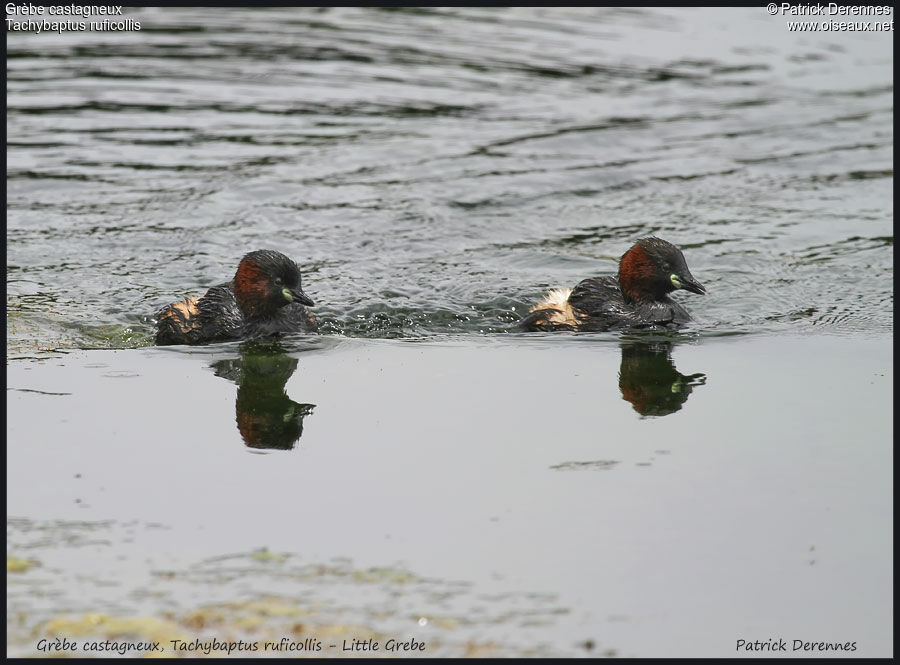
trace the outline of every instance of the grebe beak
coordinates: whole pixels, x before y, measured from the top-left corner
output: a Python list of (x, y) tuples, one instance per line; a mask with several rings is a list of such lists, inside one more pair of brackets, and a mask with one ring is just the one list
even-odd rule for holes
[(681, 279), (681, 288), (697, 294), (705, 295), (706, 291), (705, 287), (698, 282), (691, 279)]
[(297, 302), (304, 305), (312, 307), (315, 302), (299, 289), (289, 289), (285, 288), (282, 292), (283, 295), (288, 302)]

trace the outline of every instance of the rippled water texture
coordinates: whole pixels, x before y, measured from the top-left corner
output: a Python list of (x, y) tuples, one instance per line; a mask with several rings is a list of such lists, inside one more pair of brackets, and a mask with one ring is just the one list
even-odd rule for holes
[(892, 331), (893, 33), (795, 34), (760, 8), (720, 9), (531, 8), (339, 9), (127, 9), (143, 28), (131, 33), (8, 34), (8, 315), (8, 356), (64, 347), (117, 348), (151, 344), (152, 313), (168, 302), (230, 278), (242, 253), (265, 246), (279, 249), (299, 261), (324, 331), (368, 338), (503, 332), (544, 289), (615, 270), (617, 257), (637, 238), (653, 232), (682, 246), (693, 274), (709, 288), (707, 297), (682, 295), (703, 333), (817, 328), (851, 334)]

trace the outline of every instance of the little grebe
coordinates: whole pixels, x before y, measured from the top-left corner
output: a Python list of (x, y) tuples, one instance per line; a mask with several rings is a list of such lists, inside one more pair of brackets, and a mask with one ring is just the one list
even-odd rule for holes
[(233, 281), (212, 287), (200, 298), (189, 297), (182, 301), (166, 306), (157, 316), (156, 344), (160, 345), (179, 344), (200, 344), (209, 342), (262, 337), (280, 333), (299, 332), (317, 332), (318, 328), (315, 318), (306, 308), (315, 304), (301, 289), (300, 270), (293, 261), (279, 252), (272, 250), (256, 250), (242, 257)]
[(686, 264), (683, 254), (675, 245), (655, 237), (639, 239), (620, 259), (618, 275), (584, 279), (574, 289), (554, 289), (540, 302), (531, 309), (529, 314), (518, 324), (521, 328), (531, 331), (554, 331), (558, 330), (601, 331), (630, 328), (641, 329), (664, 329), (675, 328), (690, 321), (691, 317), (681, 305), (668, 297), (669, 293), (680, 288), (699, 294), (706, 294), (705, 288), (693, 278)]

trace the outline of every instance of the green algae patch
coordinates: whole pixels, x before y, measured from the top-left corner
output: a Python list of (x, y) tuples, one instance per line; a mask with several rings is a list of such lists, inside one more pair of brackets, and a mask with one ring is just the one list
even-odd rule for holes
[(181, 619), (180, 623), (193, 631), (212, 628), (222, 628), (228, 631), (239, 630), (243, 632), (253, 632), (262, 628), (278, 619), (295, 619), (312, 614), (312, 611), (299, 606), (288, 599), (269, 596), (259, 599), (240, 602), (230, 602), (206, 606), (193, 611)]
[[(36, 645), (67, 641), (74, 645), (72, 653), (50, 653), (38, 646), (45, 655), (91, 656), (94, 651), (155, 657), (218, 657), (228, 655), (334, 656), (341, 655), (389, 656), (394, 655), (422, 656), (451, 655), (470, 657), (493, 657), (510, 654), (510, 646), (472, 638), (454, 639), (450, 636), (467, 621), (428, 615), (408, 615), (403, 623), (438, 629), (425, 636), (412, 636), (407, 628), (385, 629), (384, 618), (348, 616), (348, 609), (343, 607), (310, 608), (308, 601), (282, 596), (270, 595), (244, 601), (215, 603), (183, 613), (165, 612), (159, 617), (119, 617), (98, 613), (55, 617), (38, 625), (24, 641)], [(422, 644), (421, 651), (400, 652), (390, 647), (402, 642)], [(539, 650), (513, 650), (525, 655), (547, 655)], [(396, 613), (388, 612), (389, 616), (400, 617)]]
[[(309, 610), (288, 598), (269, 596), (244, 602), (226, 602), (197, 609), (181, 616), (119, 618), (104, 614), (86, 614), (79, 616), (61, 616), (45, 622), (32, 632), (32, 637), (43, 642), (62, 639), (71, 641), (79, 649), (70, 655), (87, 654), (86, 645), (112, 641), (121, 650), (127, 644), (156, 644), (161, 648), (148, 651), (147, 656), (219, 656), (231, 653), (229, 645), (240, 642), (242, 652), (277, 653), (282, 642), (304, 643), (304, 647), (292, 655), (314, 655), (322, 653), (322, 644), (389, 639), (388, 634), (358, 623), (331, 622), (319, 612)], [(312, 650), (313, 644), (320, 646)]]
[(286, 554), (271, 552), (264, 548), (251, 554), (250, 557), (256, 560), (268, 562), (279, 563), (286, 561), (288, 557)]
[[(8, 586), (13, 595), (6, 624), (11, 656), (142, 656), (147, 657), (304, 656), (453, 656), (546, 655), (550, 652), (481, 634), (486, 627), (498, 625), (510, 628), (544, 617), (552, 623), (557, 615), (554, 607), (530, 607), (534, 598), (515, 594), (476, 598), (471, 584), (421, 577), (396, 564), (357, 568), (351, 559), (336, 557), (324, 562), (305, 562), (294, 552), (272, 552), (265, 546), (254, 550), (214, 556), (187, 567), (147, 568), (145, 578), (137, 578), (135, 584), (112, 583), (109, 567), (95, 563), (61, 571), (47, 559), (39, 563), (8, 557), (9, 567), (42, 565), (41, 590), (49, 583), (72, 593), (54, 608), (35, 602), (35, 589), (26, 575)], [(45, 542), (87, 545), (116, 543), (111, 523), (54, 523), (44, 526), (12, 518), (12, 533), (44, 540), (46, 530), (54, 535)], [(84, 584), (96, 584), (97, 598), (83, 598)], [(69, 651), (59, 649), (56, 644), (69, 644)], [(78, 585), (69, 586), (74, 576), (78, 576)], [(119, 558), (108, 560), (114, 569)], [(132, 524), (123, 533), (130, 537)]]
[(310, 613), (285, 600), (274, 597), (268, 597), (262, 600), (246, 602), (238, 605), (246, 611), (252, 612), (264, 617), (292, 617)]
[(82, 323), (66, 321), (52, 304), (46, 307), (22, 303), (20, 298), (7, 298), (7, 359), (31, 358), (36, 354), (38, 358), (52, 357), (76, 349), (131, 349), (148, 347), (154, 345), (154, 337), (147, 328), (140, 324), (124, 325), (120, 324), (98, 325), (86, 325)]
[(370, 583), (386, 582), (396, 584), (405, 584), (419, 581), (419, 579), (414, 575), (405, 571), (388, 568), (371, 568), (367, 570), (356, 570), (351, 574), (354, 581)]
[(31, 569), (40, 565), (37, 561), (8, 556), (7, 559), (7, 573), (24, 573)]
[(75, 343), (80, 348), (121, 349), (127, 349), (147, 347), (154, 345), (154, 336), (146, 331), (134, 325), (124, 325), (112, 324), (110, 325), (96, 325), (88, 326), (84, 325), (70, 326), (78, 331), (75, 336)]
[(76, 637), (91, 636), (100, 636), (110, 639), (128, 638), (138, 640), (147, 640), (163, 643), (177, 639), (189, 639), (189, 634), (180, 626), (172, 621), (150, 617), (122, 618), (113, 617), (105, 614), (87, 614), (76, 618), (65, 616), (51, 619), (42, 625), (37, 632), (44, 636)]

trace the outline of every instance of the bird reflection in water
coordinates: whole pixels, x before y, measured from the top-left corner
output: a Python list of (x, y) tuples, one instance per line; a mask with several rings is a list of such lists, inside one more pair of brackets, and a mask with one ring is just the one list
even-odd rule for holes
[(212, 367), (216, 375), (231, 380), (238, 385), (236, 401), (236, 418), (238, 429), (246, 445), (252, 449), (291, 450), (302, 434), (304, 417), (312, 413), (315, 405), (298, 403), (288, 398), (284, 386), (297, 367), (299, 360), (286, 354), (277, 343), (248, 342), (241, 345), (239, 358), (226, 359), (215, 362)]
[(678, 372), (671, 357), (672, 346), (671, 342), (657, 341), (655, 342), (626, 342), (622, 344), (622, 356), (619, 377), (619, 385), (623, 398), (632, 404), (635, 411), (644, 416), (664, 416), (678, 411), (696, 386), (705, 384), (706, 376), (701, 373), (685, 375)]

